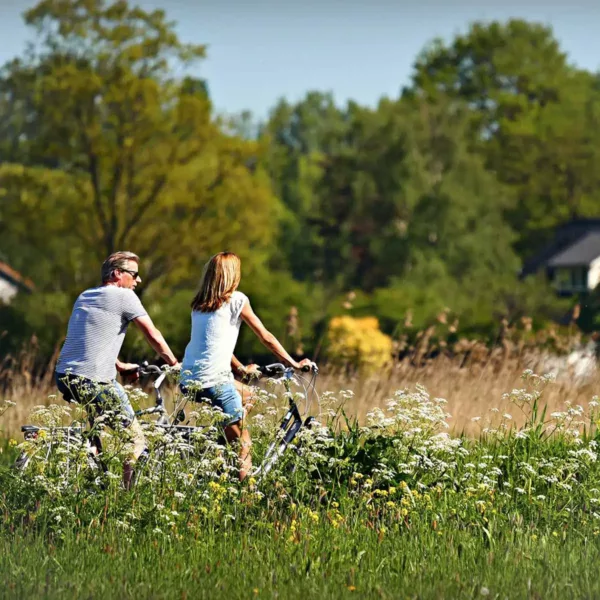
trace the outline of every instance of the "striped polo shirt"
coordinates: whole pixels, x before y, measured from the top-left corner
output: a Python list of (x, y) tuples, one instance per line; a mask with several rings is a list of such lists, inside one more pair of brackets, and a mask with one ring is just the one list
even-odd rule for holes
[(116, 378), (116, 362), (130, 321), (147, 314), (141, 302), (133, 290), (112, 285), (108, 285), (86, 290), (77, 298), (69, 321), (67, 335), (56, 365), (56, 373), (69, 373), (100, 382), (110, 382)]

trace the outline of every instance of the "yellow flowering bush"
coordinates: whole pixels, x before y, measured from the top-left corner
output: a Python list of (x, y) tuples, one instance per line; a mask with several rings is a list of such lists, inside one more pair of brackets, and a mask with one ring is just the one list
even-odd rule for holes
[(327, 335), (328, 346), (328, 354), (331, 361), (338, 364), (351, 365), (367, 372), (375, 372), (385, 366), (390, 360), (392, 352), (392, 339), (380, 330), (378, 319), (374, 317), (355, 318), (345, 315), (332, 318), (329, 324)]

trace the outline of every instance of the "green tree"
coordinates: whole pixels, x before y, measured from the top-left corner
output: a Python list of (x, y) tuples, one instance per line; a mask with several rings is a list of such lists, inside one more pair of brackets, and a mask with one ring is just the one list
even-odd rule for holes
[[(411, 310), (418, 325), (425, 325), (447, 306), (462, 317), (466, 326), (487, 331), (500, 316), (515, 316), (527, 313), (531, 307), (516, 278), (521, 264), (512, 247), (516, 236), (504, 216), (514, 205), (514, 192), (486, 168), (485, 158), (472, 145), (472, 108), (461, 98), (439, 96), (435, 98), (405, 97), (398, 101), (383, 100), (375, 110), (351, 104), (332, 121), (341, 123), (339, 130), (322, 122), (312, 137), (303, 132), (314, 131), (304, 101), (319, 104), (318, 97), (307, 98), (297, 106), (280, 105), (273, 128), (281, 137), (271, 137), (271, 154), (282, 161), (279, 173), (283, 201), (294, 217), (299, 234), (289, 249), (306, 258), (312, 268), (303, 272), (306, 278), (318, 273), (329, 292), (329, 311), (340, 311), (344, 291), (355, 290), (359, 293), (353, 304), (356, 314), (377, 314), (389, 331)], [(284, 136), (293, 127), (305, 137)]]
[(166, 286), (197, 280), (199, 268), (210, 253), (227, 247), (234, 248), (254, 266), (266, 259), (278, 212), (278, 203), (271, 192), (268, 178), (250, 164), (261, 151), (260, 144), (224, 134), (221, 123), (213, 118), (205, 83), (190, 78), (178, 79), (172, 74), (204, 56), (204, 46), (181, 43), (162, 10), (148, 12), (124, 2), (44, 0), (25, 14), (26, 22), (37, 29), (39, 43), (31, 53), (4, 66), (0, 83), (1, 128), (9, 137), (1, 147), (6, 164), (0, 168), (0, 187), (3, 198), (0, 220), (3, 234), (17, 223), (22, 235), (10, 233), (11, 247), (5, 251), (18, 266), (20, 256), (44, 258), (54, 263), (45, 278), (40, 268), (36, 274), (48, 286), (76, 289), (97, 279), (98, 262), (116, 249), (129, 248), (141, 254), (146, 285), (160, 277)]
[(415, 62), (412, 85), (405, 90), (405, 94), (433, 98), (442, 96), (461, 99), (468, 103), (474, 112), (478, 136), (485, 138), (496, 134), (506, 121), (515, 121), (521, 115), (559, 100), (565, 82), (571, 70), (550, 27), (517, 19), (512, 19), (506, 22), (473, 23), (466, 34), (457, 35), (449, 45), (437, 38), (424, 49)]
[[(267, 123), (261, 129), (260, 134), (269, 147), (265, 157), (265, 167), (269, 173), (274, 191), (282, 201), (286, 210), (281, 228), (280, 243), (287, 265), (296, 279), (323, 282), (329, 275), (324, 272), (320, 257), (327, 239), (319, 224), (321, 207), (318, 191), (323, 174), (325, 158), (344, 147), (348, 125), (347, 112), (336, 107), (332, 95), (309, 91), (303, 100), (293, 105), (282, 99), (274, 108)], [(331, 286), (331, 278), (326, 282)]]
[(449, 45), (437, 39), (424, 50), (415, 63), (412, 85), (404, 93), (430, 100), (442, 95), (464, 101), (471, 108), (472, 124), (470, 144), (485, 157), (486, 164), (502, 182), (511, 186), (514, 191), (514, 202), (506, 211), (510, 224), (517, 233), (516, 246), (522, 256), (531, 254), (551, 236), (553, 227), (570, 218), (597, 215), (600, 204), (597, 192), (600, 157), (598, 153), (598, 87), (596, 78), (571, 66), (549, 27), (520, 20), (511, 20), (505, 23), (474, 23), (464, 35), (457, 35)]

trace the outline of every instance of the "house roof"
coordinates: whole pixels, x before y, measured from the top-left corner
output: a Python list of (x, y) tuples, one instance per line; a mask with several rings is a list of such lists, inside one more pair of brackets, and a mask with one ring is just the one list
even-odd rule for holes
[(22, 276), (22, 275), (7, 264), (0, 261), (0, 277), (6, 280), (22, 289), (26, 291), (31, 292), (35, 289), (33, 282), (29, 279)]
[(600, 232), (593, 231), (584, 236), (570, 245), (565, 249), (551, 257), (547, 262), (548, 266), (553, 267), (584, 266), (588, 266), (596, 259), (600, 257)]
[(582, 240), (590, 233), (600, 233), (600, 219), (575, 219), (567, 222), (559, 226), (554, 229), (553, 238), (550, 242), (527, 260), (525, 262), (519, 276), (524, 277), (537, 271), (541, 268), (546, 266), (550, 266), (550, 262)]

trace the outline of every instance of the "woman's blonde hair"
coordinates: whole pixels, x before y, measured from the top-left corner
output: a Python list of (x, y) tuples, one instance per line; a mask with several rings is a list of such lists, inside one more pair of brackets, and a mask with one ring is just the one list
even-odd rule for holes
[(199, 289), (191, 304), (192, 310), (203, 312), (213, 312), (220, 308), (223, 304), (229, 301), (233, 293), (238, 287), (241, 277), (241, 260), (236, 254), (229, 252), (222, 252), (215, 255), (205, 264), (200, 282)]

